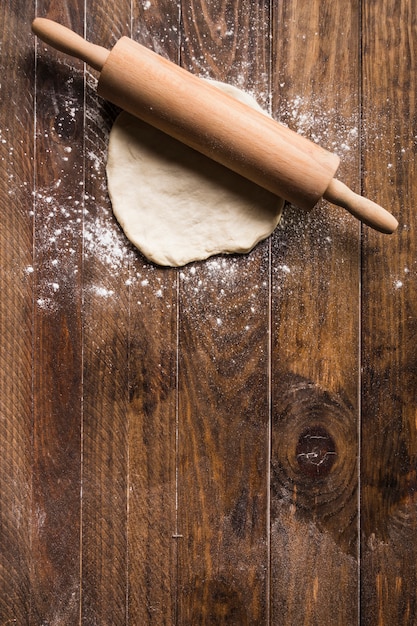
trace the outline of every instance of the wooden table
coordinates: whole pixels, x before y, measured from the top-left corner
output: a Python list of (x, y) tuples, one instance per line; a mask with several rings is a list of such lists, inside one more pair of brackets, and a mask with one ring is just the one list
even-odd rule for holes
[[(416, 340), (417, 328), (416, 235), (416, 69), (417, 19), (412, 0), (270, 0), (178, 1), (170, 0), (9, 0), (1, 3), (0, 206), (1, 301), (0, 306), (0, 623), (37, 626), (177, 625), (417, 625), (417, 515)], [(61, 22), (95, 42), (110, 48), (123, 33), (198, 74), (215, 78), (248, 90), (281, 121), (341, 156), (340, 178), (392, 211), (401, 222), (397, 234), (387, 237), (362, 226), (342, 210), (322, 202), (309, 214), (289, 205), (276, 232), (248, 255), (214, 258), (179, 269), (156, 268), (130, 246), (111, 213), (104, 173), (109, 131), (118, 111), (95, 96), (95, 72), (35, 41), (29, 28), (35, 13)]]

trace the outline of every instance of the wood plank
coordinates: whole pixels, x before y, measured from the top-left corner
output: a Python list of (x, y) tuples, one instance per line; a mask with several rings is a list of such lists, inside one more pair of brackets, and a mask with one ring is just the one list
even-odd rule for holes
[[(129, 383), (130, 398), (128, 414), (129, 424), (129, 514), (128, 518), (129, 584), (128, 615), (130, 624), (176, 624), (177, 560), (176, 496), (177, 342), (177, 270), (157, 267), (146, 260), (136, 251), (131, 260), (130, 311)], [(132, 35), (135, 40), (175, 62), (179, 61), (179, 13), (177, 4), (169, 0), (165, 2), (136, 4), (132, 16)]]
[(175, 624), (177, 583), (176, 528), (176, 397), (177, 286), (175, 274), (151, 266), (142, 260), (132, 264), (131, 313), (129, 367), (130, 402), (128, 411), (129, 427), (129, 462), (128, 563), (129, 591), (128, 606), (130, 623), (135, 624)]
[[(96, 75), (88, 71), (86, 88), (84, 257), (83, 270), (83, 394), (82, 537), (82, 604), (81, 619), (84, 624), (115, 625), (127, 623), (127, 592), (128, 422), (127, 418), (129, 394), (129, 269), (131, 252), (112, 214), (106, 186), (105, 167), (108, 135), (116, 110), (96, 97)], [(129, 34), (130, 14), (130, 1), (109, 1), (105, 3), (89, 0), (86, 4), (86, 39), (110, 49), (122, 34)]]
[[(33, 568), (31, 619), (34, 624), (65, 620), (74, 623), (78, 621), (80, 597), (80, 575), (79, 538), (80, 532), (81, 434), (82, 381), (81, 376), (82, 344), (80, 316), (81, 306), (82, 229), (83, 95), (82, 63), (75, 64), (75, 70), (52, 49), (38, 42), (36, 72), (36, 156), (34, 286), (34, 348), (35, 352), (33, 402), (34, 418), (33, 453), (33, 510), (32, 533)], [(38, 2), (37, 9), (40, 15), (58, 20), (69, 27), (80, 29), (83, 23), (83, 3), (52, 3)]]
[(0, 279), (1, 288), (0, 309), (0, 520), (0, 622), (25, 624), (30, 610), (30, 583), (31, 561), (30, 547), (31, 509), (32, 372), (33, 232), (33, 173), (34, 59), (33, 42), (28, 35), (23, 41), (19, 34), (30, 30), (25, 4), (15, 5), (3, 2), (0, 7), (0, 73), (1, 77), (0, 136)]
[[(357, 622), (358, 589), (357, 568), (358, 549), (357, 534), (358, 484), (357, 453), (359, 326), (359, 225), (340, 210), (322, 202), (309, 215), (294, 207), (287, 207), (282, 225), (274, 234), (272, 278), (272, 476), (271, 480), (272, 622), (283, 624), (353, 624)], [(358, 189), (359, 145), (359, 3), (311, 2), (296, 1), (280, 4), (274, 12), (274, 59), (273, 112), (282, 122), (341, 156), (340, 177), (351, 187)]]
[(361, 472), (362, 494), (362, 619), (364, 624), (416, 624), (416, 565), (417, 558), (415, 531), (417, 521), (416, 498), (416, 461), (417, 457), (416, 412), (417, 365), (415, 355), (415, 337), (417, 317), (417, 296), (415, 276), (416, 240), (415, 233), (416, 173), (416, 61), (414, 49), (417, 38), (417, 21), (413, 4), (404, 0), (395, 3), (385, 1), (363, 3), (363, 177), (364, 191), (396, 214), (400, 221), (399, 232), (387, 239), (370, 232), (365, 233), (363, 253), (363, 301), (362, 320), (363, 332), (362, 451)]
[[(268, 536), (269, 414), (269, 341), (268, 337), (269, 315), (269, 246), (267, 241), (250, 254), (242, 257), (219, 257), (185, 267), (180, 273), (179, 310), (179, 501), (178, 518), (179, 540), (178, 623), (201, 624), (218, 623), (259, 624), (268, 622), (269, 598)], [(269, 3), (260, 5), (248, 1), (213, 3), (198, 0), (183, 4), (182, 64), (196, 73), (253, 90), (265, 106), (269, 87)]]

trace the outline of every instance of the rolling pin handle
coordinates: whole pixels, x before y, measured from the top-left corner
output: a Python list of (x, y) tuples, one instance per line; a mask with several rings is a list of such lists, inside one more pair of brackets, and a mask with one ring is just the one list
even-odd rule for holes
[(355, 193), (344, 184), (336, 179), (332, 179), (323, 197), (332, 203), (342, 207), (348, 211), (355, 217), (372, 228), (382, 233), (391, 234), (397, 229), (398, 223), (395, 217), (383, 208), (374, 202)]
[(109, 51), (103, 47), (88, 42), (82, 37), (60, 24), (45, 18), (36, 18), (32, 24), (32, 31), (42, 40), (56, 49), (79, 59), (85, 62), (97, 71), (101, 71), (103, 66), (109, 56)]

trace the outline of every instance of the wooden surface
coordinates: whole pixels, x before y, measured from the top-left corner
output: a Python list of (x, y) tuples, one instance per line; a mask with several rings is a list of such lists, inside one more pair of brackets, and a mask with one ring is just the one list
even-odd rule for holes
[[(131, 0), (7, 0), (0, 5), (0, 266), (0, 624), (44, 626), (169, 625), (417, 625), (417, 519), (416, 334), (417, 330), (416, 229), (416, 17), (411, 0), (211, 1)], [(400, 219), (398, 234), (388, 237), (362, 227), (343, 210), (321, 202), (310, 214), (287, 204), (283, 220), (272, 236), (245, 256), (217, 257), (179, 269), (161, 269), (149, 263), (129, 245), (111, 213), (104, 173), (109, 131), (118, 111), (95, 96), (96, 74), (34, 40), (29, 27), (35, 14), (59, 21), (94, 42), (109, 47), (125, 34), (192, 71), (247, 89), (278, 119), (341, 157), (340, 179), (391, 210)]]

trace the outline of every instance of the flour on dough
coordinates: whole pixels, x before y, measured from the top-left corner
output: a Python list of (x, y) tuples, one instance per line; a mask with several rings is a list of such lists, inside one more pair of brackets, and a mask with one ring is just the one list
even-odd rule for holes
[[(283, 200), (127, 113), (123, 111), (116, 120), (110, 134), (107, 167), (108, 188), (114, 214), (129, 240), (152, 262), (166, 266), (179, 266), (220, 253), (247, 253), (261, 240), (269, 236), (279, 222), (283, 205)], [(235, 87), (212, 81), (217, 86), (236, 98), (259, 110), (259, 106), (253, 98)]]

